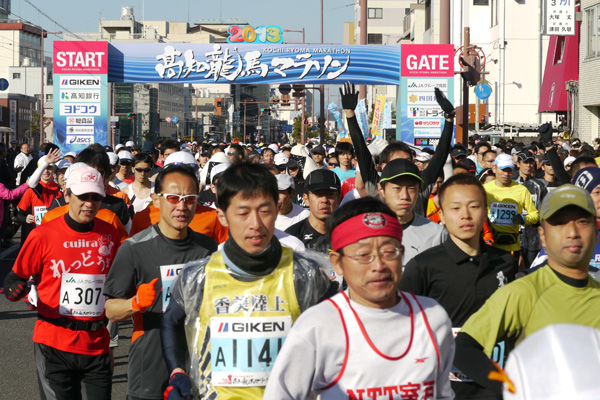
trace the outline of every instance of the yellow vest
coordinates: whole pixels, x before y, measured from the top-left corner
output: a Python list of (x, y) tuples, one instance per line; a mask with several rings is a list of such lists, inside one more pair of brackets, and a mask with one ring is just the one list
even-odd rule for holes
[(206, 267), (204, 293), (199, 314), (200, 326), (198, 349), (200, 353), (198, 358), (201, 381), (199, 385), (200, 393), (207, 398), (216, 391), (219, 399), (262, 399), (269, 374), (292, 324), (300, 314), (293, 278), (293, 254), (291, 249), (283, 247), (279, 265), (271, 274), (253, 281), (246, 282), (235, 279), (226, 268), (221, 252), (214, 253)]

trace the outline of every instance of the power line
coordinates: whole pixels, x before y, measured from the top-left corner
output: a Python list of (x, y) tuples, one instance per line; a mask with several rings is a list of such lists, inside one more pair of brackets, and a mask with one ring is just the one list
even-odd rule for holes
[(85, 39), (72, 32), (67, 28), (58, 22), (48, 15), (43, 11), (36, 6), (29, 0), (23, 0), (30, 5), (49, 20), (56, 24), (56, 25), (60, 27), (65, 31), (69, 33), (80, 40), (84, 41)]

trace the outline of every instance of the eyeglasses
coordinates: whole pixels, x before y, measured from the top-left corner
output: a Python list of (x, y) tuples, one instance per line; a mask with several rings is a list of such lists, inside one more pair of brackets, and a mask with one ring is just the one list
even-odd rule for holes
[(163, 193), (157, 193), (157, 195), (165, 198), (169, 203), (173, 204), (177, 204), (182, 201), (187, 205), (191, 205), (195, 204), (199, 196), (197, 195), (183, 195)]
[(92, 201), (93, 202), (97, 202), (102, 201), (103, 198), (104, 197), (96, 193), (84, 193), (86, 194), (78, 195), (74, 195), (80, 200), (86, 202)]
[(209, 157), (209, 153), (208, 152), (204, 152), (200, 154), (200, 156), (205, 157)]
[(339, 163), (328, 163), (329, 167), (330, 166), (336, 167), (339, 166)]
[(136, 168), (138, 167), (134, 168), (135, 171), (141, 173), (148, 173), (152, 170), (151, 169), (150, 167), (146, 168)]
[(121, 165), (131, 165), (132, 163), (131, 161), (127, 160), (120, 160), (119, 163)]
[(352, 255), (348, 255), (342, 254), (342, 256), (345, 256), (361, 264), (369, 264), (375, 260), (377, 254), (379, 254), (380, 258), (385, 261), (394, 261), (400, 256), (401, 252), (400, 248), (395, 247), (393, 248), (383, 249), (381, 252), (373, 254), (374, 253), (363, 253)]

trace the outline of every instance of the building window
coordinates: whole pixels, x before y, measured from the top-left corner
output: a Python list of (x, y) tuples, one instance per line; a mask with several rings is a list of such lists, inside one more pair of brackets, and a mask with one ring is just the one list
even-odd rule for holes
[(368, 34), (367, 40), (367, 44), (382, 44), (382, 34)]
[(498, 14), (500, 3), (503, 0), (490, 0), (490, 5), (491, 5), (490, 9), (491, 17), (491, 22), (490, 26), (493, 27), (497, 25), (498, 23)]
[(21, 79), (21, 74), (19, 73), (13, 73), (12, 78), (13, 79)]
[(564, 55), (565, 43), (565, 36), (557, 36), (557, 40), (554, 55), (553, 63), (554, 65), (562, 63), (563, 55)]
[(485, 6), (489, 5), (489, 0), (473, 0), (473, 5), (476, 6)]
[(431, 27), (431, 14), (432, 10), (431, 6), (431, 2), (432, 1), (429, 0), (425, 1), (425, 31), (429, 30)]
[(382, 19), (383, 17), (383, 9), (381, 8), (368, 8), (368, 19)]
[(600, 22), (599, 24), (600, 12), (599, 14), (600, 6), (595, 6), (585, 10), (585, 14), (586, 22), (585, 20), (586, 31), (585, 35), (586, 35), (585, 41), (586, 45), (585, 50), (585, 58), (592, 58), (600, 56), (599, 45), (599, 40), (600, 32), (599, 34)]

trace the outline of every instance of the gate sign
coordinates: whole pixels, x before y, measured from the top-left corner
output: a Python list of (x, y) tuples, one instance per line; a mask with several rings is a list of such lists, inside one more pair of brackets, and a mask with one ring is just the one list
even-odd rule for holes
[(419, 146), (430, 146), (439, 140), (444, 126), (444, 113), (437, 103), (434, 92), (435, 87), (440, 89), (451, 102), (453, 102), (454, 62), (454, 50), (453, 45), (413, 45), (401, 45), (402, 74), (397, 99), (397, 123), (400, 127), (397, 131), (397, 139)]
[(88, 42), (54, 41), (54, 99), (58, 99), (54, 104), (54, 143), (58, 145), (63, 153), (71, 151), (78, 152), (95, 142), (107, 146), (108, 112), (107, 74), (108, 68), (108, 42)]
[(149, 43), (108, 43), (109, 59), (108, 73), (110, 82), (185, 83), (268, 84), (290, 83), (303, 84), (340, 84), (346, 81), (350, 81), (356, 84), (370, 84), (397, 85), (400, 72), (400, 46), (364, 45), (329, 45), (239, 44)]

